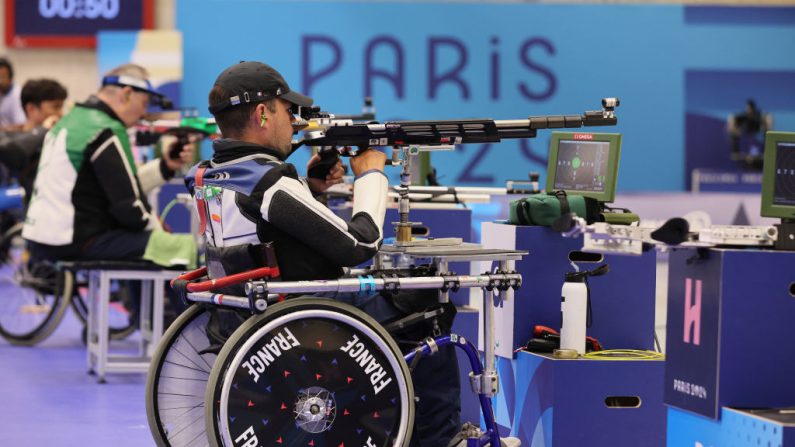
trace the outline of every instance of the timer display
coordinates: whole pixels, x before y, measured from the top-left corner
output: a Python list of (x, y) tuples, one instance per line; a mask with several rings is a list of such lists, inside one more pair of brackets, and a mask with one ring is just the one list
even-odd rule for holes
[(153, 25), (153, 0), (6, 0), (6, 44), (11, 47), (95, 47), (95, 34), (101, 30), (130, 30), (151, 29)]
[(102, 18), (112, 20), (118, 16), (120, 8), (120, 0), (38, 0), (38, 10), (41, 17), (48, 19), (59, 17), (65, 19), (77, 19), (81, 18), (92, 19)]

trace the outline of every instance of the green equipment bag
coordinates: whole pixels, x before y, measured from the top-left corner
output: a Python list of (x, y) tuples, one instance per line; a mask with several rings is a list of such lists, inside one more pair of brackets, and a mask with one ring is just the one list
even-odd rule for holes
[(568, 213), (573, 213), (591, 223), (600, 220), (601, 210), (600, 204), (596, 199), (584, 197), (580, 195), (568, 195), (563, 191), (555, 191), (557, 192), (536, 194), (510, 202), (509, 211), (509, 223), (516, 225), (530, 225), (551, 227), (555, 228), (561, 216)]

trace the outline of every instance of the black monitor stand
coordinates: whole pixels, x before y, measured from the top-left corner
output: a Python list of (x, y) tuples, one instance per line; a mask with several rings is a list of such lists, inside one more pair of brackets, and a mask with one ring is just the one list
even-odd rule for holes
[(785, 218), (781, 219), (781, 223), (775, 225), (778, 230), (778, 235), (774, 246), (776, 250), (784, 250), (795, 251), (795, 219), (789, 219)]

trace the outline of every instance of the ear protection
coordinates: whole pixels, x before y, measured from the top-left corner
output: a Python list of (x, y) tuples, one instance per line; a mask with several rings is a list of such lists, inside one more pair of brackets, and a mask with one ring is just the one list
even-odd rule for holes
[(264, 127), (267, 120), (266, 114), (262, 113), (260, 115), (260, 127)]

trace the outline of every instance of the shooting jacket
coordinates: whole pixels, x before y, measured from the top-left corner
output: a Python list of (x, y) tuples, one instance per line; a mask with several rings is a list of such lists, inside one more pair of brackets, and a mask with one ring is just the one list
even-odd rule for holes
[[(355, 179), (352, 219), (347, 222), (335, 214), (313, 196), (305, 179), (299, 177), (294, 165), (285, 162), (281, 154), (269, 148), (234, 140), (216, 140), (214, 144), (214, 158), (193, 167), (186, 177), (186, 186), (196, 199), (198, 193), (205, 200), (206, 244), (212, 248), (229, 248), (250, 244), (273, 243), (282, 280), (334, 279), (343, 275), (342, 267), (357, 265), (373, 257), (381, 245), (388, 184), (386, 176), (380, 171), (368, 171)], [(204, 167), (202, 187), (196, 188), (196, 174), (199, 167)], [(219, 250), (232, 256), (235, 250)]]
[(9, 178), (3, 178), (3, 182), (10, 182), (15, 179), (24, 187), (27, 200), (30, 196), (37, 167), (40, 153), (47, 129), (43, 127), (38, 127), (28, 131), (22, 131), (0, 132), (0, 164), (8, 170)]
[(93, 95), (86, 103), (78, 104), (53, 127), (45, 136), (38, 172), (23, 230), (23, 238), (45, 245), (56, 246), (72, 246), (77, 252), (98, 235), (110, 230), (119, 229), (138, 231), (157, 228), (160, 223), (152, 213), (145, 194), (173, 175), (161, 161), (157, 159), (139, 167), (135, 165), (126, 127), (109, 106)]

